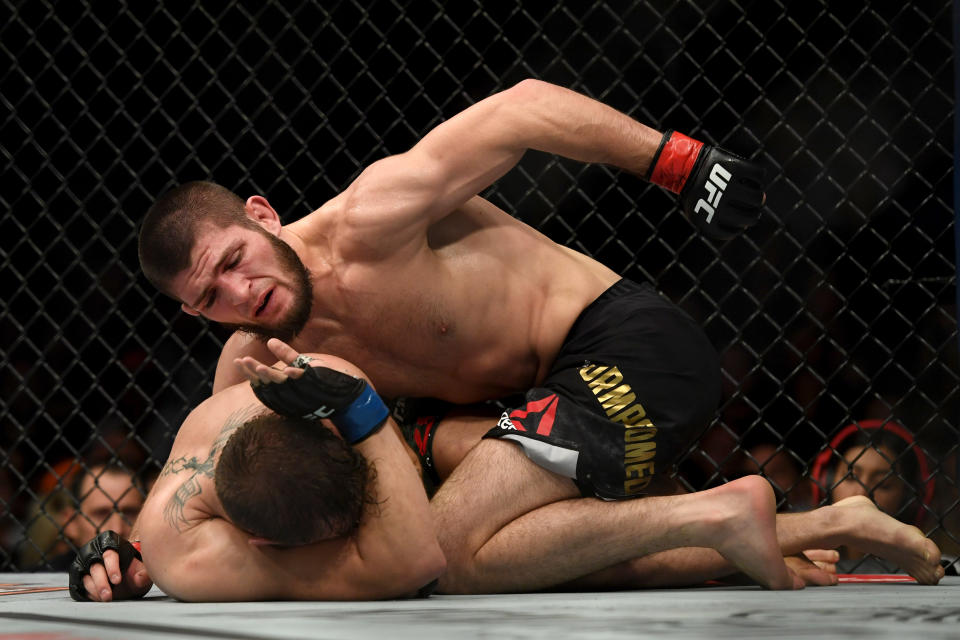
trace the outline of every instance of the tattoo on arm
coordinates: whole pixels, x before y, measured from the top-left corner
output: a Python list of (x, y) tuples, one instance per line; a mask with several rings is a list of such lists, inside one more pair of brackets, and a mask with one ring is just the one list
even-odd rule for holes
[(264, 410), (257, 405), (251, 405), (229, 415), (217, 437), (212, 444), (207, 455), (203, 460), (196, 456), (183, 456), (168, 460), (161, 471), (159, 477), (186, 472), (190, 474), (178, 488), (163, 510), (164, 519), (180, 533), (182, 524), (189, 523), (184, 514), (184, 508), (187, 501), (203, 492), (198, 476), (214, 477), (215, 460), (234, 431), (249, 420)]

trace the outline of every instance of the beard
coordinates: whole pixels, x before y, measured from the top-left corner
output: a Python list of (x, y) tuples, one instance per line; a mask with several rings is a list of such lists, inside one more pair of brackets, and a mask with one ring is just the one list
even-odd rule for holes
[(263, 234), (269, 241), (285, 275), (290, 277), (290, 285), (294, 303), (292, 308), (275, 324), (265, 325), (243, 324), (224, 324), (228, 329), (245, 333), (253, 336), (262, 342), (266, 342), (269, 338), (277, 338), (288, 343), (299, 334), (309, 320), (312, 308), (313, 296), (311, 274), (294, 250), (286, 243), (258, 226), (257, 230)]

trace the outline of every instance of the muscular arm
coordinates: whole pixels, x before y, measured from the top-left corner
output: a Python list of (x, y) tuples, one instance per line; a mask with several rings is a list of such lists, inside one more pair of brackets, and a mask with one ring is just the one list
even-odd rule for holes
[(543, 151), (585, 162), (608, 163), (640, 175), (646, 172), (660, 143), (661, 134), (608, 106), (575, 92), (537, 80), (526, 80), (511, 88), (480, 101), (432, 130), (408, 152), (383, 159), (369, 166), (348, 189), (348, 222), (363, 233), (365, 243), (371, 243), (371, 234), (387, 238), (400, 233), (401, 240), (421, 232), (425, 226), (446, 215), (488, 186), (514, 166), (528, 149)]

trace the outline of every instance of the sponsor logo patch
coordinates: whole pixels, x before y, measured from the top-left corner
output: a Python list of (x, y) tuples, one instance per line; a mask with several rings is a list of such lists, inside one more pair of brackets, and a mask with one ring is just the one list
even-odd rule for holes
[(505, 412), (501, 417), (498, 423), (498, 428), (521, 431), (532, 431), (542, 436), (549, 436), (555, 423), (558, 400), (556, 394), (551, 394), (541, 399), (528, 402), (525, 408), (513, 410), (509, 414)]

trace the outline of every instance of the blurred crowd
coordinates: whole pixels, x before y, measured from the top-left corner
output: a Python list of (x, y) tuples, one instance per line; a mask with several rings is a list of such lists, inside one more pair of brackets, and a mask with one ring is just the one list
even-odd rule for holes
[[(66, 571), (79, 548), (101, 531), (112, 530), (128, 537), (158, 470), (143, 450), (118, 434), (104, 438), (81, 457), (64, 457), (46, 466), (34, 482), (15, 488), (16, 469), (4, 466), (1, 499), (6, 508), (1, 527), (3, 549), (8, 555), (8, 570), (31, 571)], [(19, 503), (20, 514), (12, 512), (9, 507)]]

